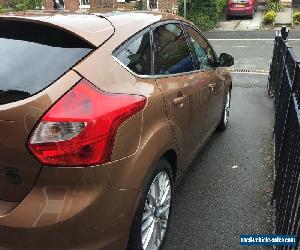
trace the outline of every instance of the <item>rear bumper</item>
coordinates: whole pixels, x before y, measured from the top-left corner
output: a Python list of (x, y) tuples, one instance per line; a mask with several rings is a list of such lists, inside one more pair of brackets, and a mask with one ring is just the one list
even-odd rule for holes
[(118, 249), (122, 250), (126, 248), (132, 220), (140, 191), (134, 190), (121, 190), (113, 188), (108, 184), (105, 167), (100, 167), (71, 169), (65, 168), (43, 168), (37, 183), (29, 194), (18, 206), (5, 216), (0, 216), (0, 249), (103, 249)]
[(255, 6), (254, 5), (252, 6), (242, 8), (230, 7), (227, 8), (227, 15), (230, 16), (252, 16)]

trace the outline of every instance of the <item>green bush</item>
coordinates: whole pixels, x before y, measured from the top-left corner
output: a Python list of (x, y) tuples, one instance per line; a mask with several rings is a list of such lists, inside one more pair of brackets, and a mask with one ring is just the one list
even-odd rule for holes
[(41, 9), (42, 7), (42, 1), (44, 0), (8, 0), (7, 3), (8, 3), (8, 7), (14, 9), (12, 10), (21, 11), (28, 10)]
[[(228, 0), (187, 0), (187, 19), (194, 23), (198, 27), (203, 30), (208, 30), (214, 28), (216, 24), (223, 12), (225, 8), (227, 1)], [(183, 16), (184, 14), (184, 1), (180, 0), (179, 7), (179, 15)]]
[(25, 3), (19, 3), (21, 4), (17, 4), (15, 7), (15, 10), (18, 11), (25, 11), (26, 10), (26, 6)]
[(217, 7), (217, 12), (219, 18), (223, 13), (227, 4), (227, 0), (216, 0), (217, 2), (216, 1)]
[(140, 0), (141, 1), (137, 1), (135, 5), (135, 9), (138, 10), (145, 10), (146, 8), (145, 3), (144, 2)]
[(297, 25), (298, 24), (300, 23), (300, 11), (295, 11), (294, 16), (293, 14), (294, 20), (294, 21)]
[(211, 17), (210, 15), (203, 13), (195, 13), (195, 12), (187, 15), (187, 17), (191, 22), (192, 20), (193, 24), (200, 28), (202, 30), (210, 30), (214, 28), (216, 24), (216, 20)]
[(281, 1), (275, 0), (268, 0), (267, 5), (267, 9), (268, 11), (273, 10), (275, 12), (279, 12), (283, 10), (284, 8), (284, 7)]
[(271, 10), (267, 11), (264, 15), (263, 19), (265, 24), (273, 24), (275, 21), (277, 14), (275, 11)]

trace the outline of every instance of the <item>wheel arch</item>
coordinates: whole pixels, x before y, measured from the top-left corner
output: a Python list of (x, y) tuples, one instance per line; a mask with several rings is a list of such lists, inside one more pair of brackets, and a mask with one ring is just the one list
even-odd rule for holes
[(174, 179), (175, 179), (177, 175), (178, 165), (178, 159), (176, 151), (173, 149), (169, 149), (171, 150), (166, 151), (162, 156), (161, 158), (163, 158), (167, 160), (171, 166), (172, 172)]

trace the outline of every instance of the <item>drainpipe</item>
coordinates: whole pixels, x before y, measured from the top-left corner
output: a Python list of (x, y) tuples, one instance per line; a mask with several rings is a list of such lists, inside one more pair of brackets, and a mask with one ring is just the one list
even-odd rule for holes
[(187, 13), (187, 0), (184, 0), (184, 18), (186, 18), (186, 13), (187, 15), (186, 11)]
[(54, 10), (63, 10), (64, 8), (63, 3), (62, 5), (63, 1), (62, 3), (58, 0), (53, 0), (53, 2), (54, 6), (53, 4)]

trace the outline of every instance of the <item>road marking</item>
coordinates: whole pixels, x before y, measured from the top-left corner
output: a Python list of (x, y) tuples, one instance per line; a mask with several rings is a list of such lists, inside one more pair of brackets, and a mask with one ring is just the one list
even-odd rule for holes
[[(252, 39), (253, 38), (246, 39), (248, 38), (237, 39), (233, 39), (227, 38), (229, 39), (224, 38), (226, 39), (207, 39), (210, 41), (275, 41), (275, 39), (274, 38), (270, 39), (266, 38), (254, 38)], [(297, 38), (293, 39), (288, 39), (288, 41), (300, 41), (300, 39), (296, 39)]]
[(243, 72), (231, 71), (232, 74), (243, 74), (258, 75), (269, 75), (269, 73), (255, 72)]
[(248, 74), (263, 75), (269, 75), (269, 71), (265, 70), (259, 70), (253, 69), (255, 70), (239, 69), (229, 68), (228, 71), (232, 72), (230, 73), (239, 74)]

